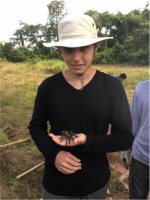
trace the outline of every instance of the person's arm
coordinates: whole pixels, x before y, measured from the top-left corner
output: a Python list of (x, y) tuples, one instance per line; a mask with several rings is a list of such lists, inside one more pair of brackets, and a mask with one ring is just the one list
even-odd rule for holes
[(135, 138), (139, 128), (141, 120), (140, 113), (139, 105), (138, 100), (138, 88), (136, 88), (134, 94), (131, 106), (131, 107), (130, 111), (131, 109), (132, 121), (132, 133), (134, 137)]
[(62, 151), (56, 143), (52, 141), (52, 140), (48, 135), (47, 129), (48, 113), (48, 104), (47, 100), (46, 91), (43, 90), (46, 89), (41, 87), (43, 86), (39, 86), (38, 92), (37, 95), (35, 102), (34, 110), (33, 114), (32, 119), (29, 126), (30, 133), (34, 141), (38, 148), (42, 153), (45, 158), (61, 172), (65, 174), (70, 174), (76, 172), (76, 171), (81, 169), (81, 160), (76, 157), (70, 153), (65, 151)]
[[(140, 118), (140, 111), (138, 105), (138, 98), (137, 89), (136, 87), (133, 97), (131, 107), (130, 112), (131, 110), (132, 122), (132, 133), (134, 137), (135, 138), (139, 128), (141, 119)], [(123, 151), (123, 153), (127, 153), (133, 150), (132, 149), (131, 147), (129, 150), (125, 151)]]
[(38, 89), (38, 91), (35, 102), (34, 109), (31, 121), (28, 128), (32, 137), (32, 138), (40, 151), (42, 152), (43, 156), (49, 160), (52, 165), (53, 163), (54, 165), (56, 156), (60, 150), (60, 149), (51, 139), (48, 135), (47, 128), (48, 115), (47, 110), (48, 110), (47, 106), (47, 102), (46, 89), (40, 85)]
[[(112, 93), (111, 98), (112, 96), (111, 102), (110, 109), (111, 107), (110, 114), (110, 122), (112, 125), (112, 130), (111, 135), (105, 135), (107, 134), (100, 135), (96, 134), (90, 135), (86, 135), (83, 133), (77, 134), (78, 138), (74, 138), (74, 142), (72, 139), (70, 143), (71, 144), (67, 144), (68, 146), (83, 145), (84, 145), (83, 152), (95, 153), (102, 152), (110, 152), (121, 151), (125, 149), (129, 149), (132, 145), (133, 141), (132, 129), (131, 116), (129, 106), (124, 89), (121, 83), (120, 82), (118, 89), (114, 90)], [(50, 137), (58, 144), (64, 146), (66, 145), (65, 138), (61, 143), (60, 140), (60, 136), (56, 136), (50, 133)]]
[(132, 128), (132, 123), (130, 111), (128, 101), (123, 87), (121, 83), (119, 81), (118, 86), (118, 87), (113, 90), (111, 95), (110, 116), (110, 122), (112, 126), (111, 133), (111, 135), (105, 135), (107, 134), (101, 135), (87, 135), (86, 143), (85, 144), (84, 148), (84, 152), (112, 152), (125, 150), (129, 149), (132, 145), (133, 141)]
[[(132, 133), (134, 137), (135, 138), (139, 128), (140, 124), (140, 116), (138, 104), (138, 91), (137, 91), (138, 89), (136, 88), (134, 93), (131, 105), (131, 110), (130, 108), (132, 119)], [(126, 160), (127, 166), (130, 166), (130, 153), (132, 150), (132, 148), (130, 148), (130, 149), (122, 151), (121, 156), (121, 160), (124, 166), (124, 160)]]

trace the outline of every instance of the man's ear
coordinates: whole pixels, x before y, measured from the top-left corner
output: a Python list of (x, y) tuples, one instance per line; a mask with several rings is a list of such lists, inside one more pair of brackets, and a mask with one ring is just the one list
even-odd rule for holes
[(97, 51), (99, 44), (100, 43), (96, 43), (95, 46), (95, 53)]

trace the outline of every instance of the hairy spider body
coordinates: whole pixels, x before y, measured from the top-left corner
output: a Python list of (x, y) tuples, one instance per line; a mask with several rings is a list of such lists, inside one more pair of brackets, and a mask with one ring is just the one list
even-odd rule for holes
[(68, 141), (66, 141), (66, 146), (69, 141), (69, 145), (71, 140), (71, 138), (74, 142), (74, 138), (72, 137), (77, 137), (75, 138), (79, 137), (74, 133), (71, 131), (62, 131), (60, 132), (61, 136), (60, 141), (61, 143), (64, 138)]

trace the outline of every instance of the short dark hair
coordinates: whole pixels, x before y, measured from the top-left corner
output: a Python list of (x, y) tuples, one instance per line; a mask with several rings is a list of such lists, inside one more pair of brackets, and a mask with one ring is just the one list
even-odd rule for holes
[(128, 76), (124, 73), (123, 73), (118, 76), (121, 78), (126, 79), (127, 77)]

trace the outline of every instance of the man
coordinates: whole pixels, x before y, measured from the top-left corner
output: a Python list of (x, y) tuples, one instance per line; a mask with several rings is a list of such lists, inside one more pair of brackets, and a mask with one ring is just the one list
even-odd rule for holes
[(115, 78), (119, 79), (121, 81), (125, 80), (126, 78), (127, 80), (127, 75), (124, 73), (123, 73), (118, 76), (112, 76)]
[(135, 139), (131, 150), (125, 151), (122, 152), (121, 159), (124, 164), (123, 159), (127, 161), (126, 162), (127, 166), (130, 166), (130, 153), (132, 149), (132, 159), (129, 177), (129, 198), (132, 199), (146, 199), (149, 189), (149, 80), (147, 81), (143, 81), (138, 84), (135, 90), (131, 105), (132, 125), (132, 132)]
[[(122, 84), (110, 76), (92, 68), (92, 63), (94, 54), (98, 47), (98, 43), (112, 38), (106, 37), (98, 38), (96, 26), (92, 18), (86, 15), (80, 17), (70, 18), (65, 18), (59, 22), (58, 26), (59, 42), (43, 43), (47, 47), (61, 47), (63, 58), (69, 69), (45, 79), (39, 87), (35, 103), (33, 115), (29, 127), (30, 133), (38, 148), (43, 154), (45, 158), (45, 171), (43, 181), (43, 199), (104, 199), (106, 194), (107, 186), (110, 176), (109, 166), (106, 155), (107, 152), (120, 151), (124, 149), (128, 149), (132, 146), (133, 138), (131, 131), (131, 119), (129, 107), (125, 93)], [(60, 131), (71, 131), (76, 134), (77, 138), (74, 136), (66, 145), (67, 139), (64, 137), (60, 142)], [(107, 133), (109, 123), (112, 123), (112, 134), (108, 136)], [(47, 133), (47, 121), (51, 124), (50, 134)]]

